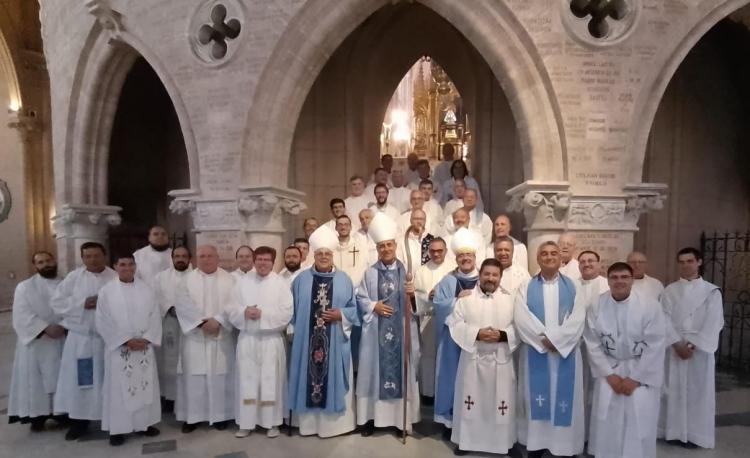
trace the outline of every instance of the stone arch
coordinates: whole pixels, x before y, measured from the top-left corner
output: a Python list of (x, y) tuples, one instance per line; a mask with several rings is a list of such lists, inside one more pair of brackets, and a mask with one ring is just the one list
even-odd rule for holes
[(11, 107), (3, 107), (16, 111), (23, 106), (23, 103), (21, 91), (15, 66), (13, 56), (2, 32), (0, 29), (0, 71), (8, 85), (8, 94), (9, 92)]
[[(243, 146), (242, 171), (245, 183), (264, 184), (287, 182), (287, 165), (296, 123), (306, 97), (313, 83), (328, 59), (349, 34), (377, 10), (392, 0), (354, 0), (345, 2), (322, 0), (306, 3), (288, 25), (256, 87)], [(524, 174), (526, 180), (567, 180), (566, 149), (561, 115), (548, 76), (528, 34), (505, 3), (486, 0), (474, 2), (470, 9), (448, 0), (419, 0), (420, 3), (438, 13), (460, 31), (487, 61), (509, 99), (519, 132), (524, 159)]]
[(156, 55), (136, 37), (121, 29), (115, 37), (96, 22), (89, 36), (76, 72), (76, 81), (71, 96), (64, 156), (65, 170), (63, 188), (58, 187), (58, 195), (65, 202), (99, 205), (107, 205), (107, 164), (109, 153), (109, 145), (114, 115), (125, 78), (138, 57), (142, 57), (153, 68), (170, 97), (179, 121), (187, 153), (191, 188), (199, 188), (199, 167), (197, 146), (188, 113), (175, 83)]
[(643, 178), (644, 164), (648, 141), (654, 119), (668, 85), (680, 65), (690, 51), (707, 32), (720, 21), (744, 6), (750, 4), (750, 0), (726, 0), (704, 15), (684, 36), (673, 48), (666, 48), (658, 61), (665, 63), (655, 72), (651, 73), (648, 80), (644, 82), (635, 104), (633, 112), (636, 116), (630, 148), (632, 160), (628, 178), (630, 183), (640, 183)]

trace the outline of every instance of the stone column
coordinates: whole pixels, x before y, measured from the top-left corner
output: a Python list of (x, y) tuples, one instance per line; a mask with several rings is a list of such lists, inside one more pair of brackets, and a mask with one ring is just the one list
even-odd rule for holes
[(646, 183), (627, 185), (621, 195), (599, 196), (571, 195), (568, 182), (544, 182), (528, 181), (510, 189), (507, 193), (513, 198), (507, 210), (523, 212), (527, 224), (525, 228), (528, 234), (529, 268), (531, 272), (537, 272), (536, 252), (540, 244), (548, 240), (556, 240), (562, 232), (572, 232), (577, 236), (579, 250), (591, 249), (600, 254), (604, 266), (624, 259), (633, 247), (633, 237), (638, 228), (637, 223), (640, 215), (648, 211), (662, 209), (667, 185)]
[(288, 215), (297, 215), (306, 209), (306, 205), (301, 201), (305, 193), (290, 189), (270, 186), (242, 186), (235, 197), (203, 198), (198, 190), (177, 190), (169, 193), (174, 199), (169, 206), (172, 211), (179, 214), (191, 212), (197, 245), (208, 244), (215, 245), (219, 252), (222, 266), (232, 269), (236, 248), (244, 244), (254, 247), (266, 245), (277, 249), (277, 266), (282, 263), (281, 252), (283, 237), (286, 232), (284, 225), (284, 217)]
[(107, 246), (107, 236), (109, 226), (117, 226), (122, 222), (119, 213), (122, 209), (116, 206), (105, 206), (82, 204), (64, 204), (52, 219), (53, 228), (57, 242), (58, 254), (58, 261), (62, 270), (67, 272), (81, 265), (80, 254), (80, 246), (86, 242), (97, 242)]

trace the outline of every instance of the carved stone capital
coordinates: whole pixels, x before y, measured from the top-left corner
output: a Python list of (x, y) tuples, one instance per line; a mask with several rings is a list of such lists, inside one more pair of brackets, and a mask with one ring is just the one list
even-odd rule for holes
[(81, 204), (64, 204), (52, 219), (53, 228), (56, 238), (90, 239), (96, 241), (103, 240), (106, 236), (109, 226), (118, 226), (121, 222), (121, 217), (119, 213), (122, 209), (116, 206), (104, 206)]
[(124, 29), (122, 22), (122, 15), (111, 7), (109, 0), (86, 0), (85, 5), (89, 13), (93, 15), (101, 26), (109, 36), (109, 43), (118, 42), (122, 41), (122, 33)]
[(572, 199), (568, 219), (567, 229), (574, 230), (635, 230), (636, 228), (627, 222), (625, 216), (626, 204), (625, 199), (621, 196), (612, 196), (614, 197), (602, 196), (591, 197), (583, 196), (577, 196)]
[(508, 190), (507, 195), (511, 196), (511, 200), (506, 210), (513, 212), (523, 212), (527, 226), (525, 230), (549, 230), (564, 229), (567, 221), (571, 203), (571, 196), (568, 182), (541, 182), (527, 181)]
[(639, 184), (627, 184), (624, 188), (626, 199), (626, 207), (625, 216), (626, 220), (634, 225), (636, 225), (641, 215), (650, 211), (661, 210), (664, 206), (664, 202), (667, 198), (667, 185), (658, 183), (641, 183)]
[(241, 217), (245, 231), (284, 232), (283, 219), (284, 215), (297, 215), (308, 208), (302, 200), (305, 194), (296, 190), (267, 186), (252, 187), (248, 186), (239, 187), (240, 195), (236, 204), (238, 213)]

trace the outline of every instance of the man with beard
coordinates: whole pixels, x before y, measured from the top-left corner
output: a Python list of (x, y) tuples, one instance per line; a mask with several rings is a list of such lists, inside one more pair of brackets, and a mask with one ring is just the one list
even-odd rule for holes
[[(468, 295), (457, 300), (454, 310), (446, 322), (452, 338), (461, 349), (461, 354), (456, 378), (452, 440), (457, 445), (456, 454), (462, 455), (470, 451), (501, 454), (507, 454), (513, 447), (516, 440), (515, 413), (516, 408), (515, 393), (516, 388), (512, 354), (518, 344), (513, 324), (513, 309), (512, 294), (500, 285), (502, 267), (496, 259), (487, 259), (481, 265), (478, 284)], [(516, 456), (520, 457), (518, 450), (514, 450)]]
[(374, 189), (375, 201), (374, 203), (370, 204), (369, 208), (374, 212), (378, 213), (383, 213), (391, 219), (396, 220), (400, 215), (399, 211), (393, 206), (388, 203), (389, 191), (387, 186), (383, 184), (377, 184)]
[(403, 243), (398, 244), (397, 251), (397, 257), (407, 268), (411, 265), (411, 271), (415, 271), (422, 265), (429, 261), (429, 255), (428, 251), (430, 242), (434, 237), (425, 230), (426, 220), (426, 213), (421, 210), (414, 210), (411, 214), (411, 224), (404, 238)]
[(537, 260), (541, 272), (525, 282), (518, 288), (514, 301), (514, 319), (517, 335), (523, 343), (519, 355), (519, 403), (523, 402), (518, 424), (519, 442), (527, 446), (529, 458), (541, 458), (547, 448), (555, 456), (572, 456), (584, 452), (585, 428), (583, 393), (583, 375), (580, 345), (585, 319), (586, 309), (577, 293), (577, 282), (560, 273), (561, 256), (559, 246), (554, 241), (545, 241), (538, 247)]
[(226, 429), (230, 420), (235, 418), (234, 394), (235, 390), (234, 366), (236, 345), (234, 328), (230, 324), (226, 308), (236, 279), (219, 266), (219, 255), (214, 245), (198, 246), (196, 258), (197, 268), (185, 275), (184, 287), (178, 290), (175, 307), (183, 334), (180, 347), (181, 353), (175, 410), (177, 420), (183, 422), (182, 433), (192, 433), (197, 427), (198, 423), (206, 421), (220, 430)]
[(508, 236), (500, 236), (493, 242), (494, 248), (494, 259), (500, 262), (502, 268), (500, 285), (506, 290), (513, 294), (522, 283), (530, 278), (528, 271), (513, 264), (515, 244), (512, 238)]
[(51, 307), (51, 298), (60, 281), (57, 272), (57, 264), (53, 255), (45, 251), (38, 251), (32, 257), (32, 262), (37, 273), (27, 280), (20, 282), (16, 288), (13, 301), (12, 322), (17, 338), (7, 410), (10, 422), (30, 423), (31, 431), (38, 432), (44, 430), (44, 423), (53, 413), (53, 398), (56, 387), (65, 336), (65, 330), (59, 323), (61, 319)]
[(106, 284), (100, 291), (96, 317), (96, 330), (105, 342), (105, 366), (102, 390), (102, 403), (103, 409), (101, 427), (103, 431), (108, 431), (110, 445), (117, 446), (124, 444), (125, 435), (137, 431), (149, 436), (159, 435), (159, 430), (153, 426), (161, 420), (160, 395), (154, 346), (159, 346), (162, 338), (160, 312), (154, 290), (141, 280), (135, 278), (136, 266), (133, 255), (121, 255), (115, 259), (115, 268), (119, 278)]
[[(406, 308), (411, 306), (406, 299), (407, 273), (402, 263), (396, 259), (396, 251), (398, 235), (395, 223), (386, 216), (378, 212), (370, 223), (369, 232), (377, 247), (379, 258), (377, 263), (368, 268), (356, 293), (358, 305), (363, 322), (357, 382), (357, 424), (362, 426), (362, 436), (371, 436), (375, 427), (393, 427), (410, 429), (412, 424), (419, 421), (419, 400), (415, 369), (417, 362), (418, 342), (416, 330), (411, 331), (412, 341), (407, 341), (405, 333)], [(409, 354), (408, 379), (404, 380), (404, 355)], [(409, 345), (410, 351), (404, 352), (404, 345)], [(403, 416), (406, 409), (406, 420)]]
[(336, 220), (339, 216), (346, 215), (347, 211), (346, 205), (343, 199), (338, 198), (334, 198), (330, 200), (329, 205), (332, 217), (331, 219), (324, 224), (331, 229), (335, 231)]
[(430, 241), (428, 250), (429, 261), (417, 268), (414, 280), (416, 309), (416, 314), (420, 320), (420, 335), (421, 339), (420, 346), (420, 369), (419, 367), (421, 395), (428, 398), (434, 398), (435, 390), (435, 373), (436, 351), (435, 327), (432, 320), (434, 309), (433, 299), (435, 294), (435, 287), (442, 278), (455, 268), (455, 261), (446, 259), (447, 248), (445, 241), (437, 236)]
[(190, 263), (191, 253), (186, 246), (175, 247), (171, 252), (172, 258), (172, 267), (157, 274), (155, 284), (155, 292), (160, 308), (162, 320), (162, 343), (160, 347), (155, 348), (161, 394), (164, 400), (163, 407), (164, 412), (174, 412), (174, 403), (177, 398), (177, 372), (180, 350), (181, 331), (175, 308), (177, 293), (184, 288), (184, 277), (191, 271)]
[(456, 231), (451, 240), (452, 250), (455, 254), (456, 269), (441, 280), (435, 288), (434, 303), (434, 317), (436, 341), (438, 342), (437, 355), (436, 387), (434, 417), (435, 422), (443, 424), (445, 428), (443, 436), (446, 440), (450, 439), (452, 424), (455, 381), (461, 351), (451, 337), (446, 324), (446, 320), (452, 313), (457, 299), (470, 295), (478, 280), (478, 273), (476, 269), (476, 253), (481, 244), (481, 240), (475, 232), (463, 227)]
[(76, 440), (86, 433), (90, 420), (100, 420), (102, 413), (102, 380), (104, 372), (104, 343), (95, 328), (95, 318), (99, 290), (107, 283), (117, 278), (117, 274), (106, 265), (106, 251), (103, 245), (95, 242), (87, 242), (81, 245), (80, 250), (83, 266), (71, 271), (58, 286), (51, 300), (52, 310), (63, 318), (60, 324), (69, 331), (65, 342), (54, 399), (54, 412), (68, 414), (71, 426), (65, 437), (66, 440)]
[(375, 201), (375, 187), (379, 184), (389, 186), (389, 175), (387, 170), (381, 167), (379, 167), (374, 170), (373, 177), (373, 181), (369, 183), (365, 190), (365, 195), (373, 201)]
[(235, 400), (236, 422), (239, 428), (234, 437), (246, 438), (258, 425), (266, 429), (266, 436), (273, 439), (279, 435), (278, 426), (283, 423), (286, 401), (286, 353), (283, 332), (292, 319), (293, 309), (293, 298), (285, 280), (272, 270), (275, 261), (276, 251), (267, 245), (256, 248), (255, 271), (237, 281), (232, 291), (230, 301), (227, 308), (230, 321), (239, 331), (236, 351), (237, 387), (238, 391)]
[(291, 325), (296, 329), (291, 351), (288, 390), (289, 407), (293, 414), (292, 424), (299, 427), (301, 436), (316, 435), (320, 437), (331, 437), (349, 432), (355, 429), (353, 363), (351, 344), (351, 333), (354, 327), (358, 327), (359, 321), (353, 285), (349, 277), (335, 267), (333, 261), (334, 250), (340, 244), (337, 235), (326, 228), (321, 228), (309, 238), (315, 261), (314, 266), (305, 271), (293, 282), (294, 314)]
[(236, 250), (235, 259), (237, 267), (230, 273), (235, 277), (236, 281), (245, 276), (253, 270), (254, 264), (254, 251), (250, 246), (242, 245)]
[(292, 244), (299, 249), (301, 254), (301, 263), (300, 268), (303, 269), (309, 268), (313, 262), (313, 258), (308, 256), (309, 250), (309, 243), (307, 238), (296, 238)]
[[(495, 238), (496, 240), (502, 237), (509, 237), (513, 243), (513, 252), (512, 265), (518, 268), (528, 271), (528, 255), (526, 245), (521, 242), (510, 235), (512, 228), (510, 219), (506, 214), (501, 214), (495, 218), (493, 230)], [(495, 257), (495, 244), (492, 242), (487, 245), (487, 258)]]
[(339, 242), (334, 252), (334, 265), (339, 269), (348, 275), (354, 284), (359, 284), (365, 271), (368, 266), (366, 262), (366, 246), (360, 244), (358, 239), (351, 237), (351, 232), (352, 228), (350, 219), (346, 214), (337, 218), (336, 227)]
[(278, 274), (291, 286), (292, 282), (301, 271), (301, 250), (295, 246), (291, 245), (284, 250), (284, 263), (285, 267)]
[(137, 276), (153, 288), (156, 288), (155, 278), (158, 273), (171, 267), (172, 263), (168, 233), (164, 227), (160, 226), (154, 226), (149, 230), (148, 239), (149, 245), (141, 248), (133, 253), (136, 262), (138, 266), (137, 272)]

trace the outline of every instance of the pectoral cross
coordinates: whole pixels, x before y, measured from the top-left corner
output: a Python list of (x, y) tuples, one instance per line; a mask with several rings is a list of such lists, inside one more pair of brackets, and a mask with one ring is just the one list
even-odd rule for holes
[(506, 414), (506, 410), (509, 408), (506, 404), (504, 400), (502, 402), (501, 400), (501, 405), (497, 409), (501, 411), (501, 415), (504, 416)]
[(358, 248), (355, 245), (349, 252), (353, 257), (352, 265), (356, 265), (356, 256), (360, 251), (356, 249)]
[(538, 395), (536, 399), (535, 398), (536, 402), (539, 404), (539, 407), (542, 407), (543, 403), (544, 403), (545, 399), (542, 395)]
[(562, 401), (559, 405), (561, 409), (562, 412), (565, 413), (568, 407), (568, 403), (566, 401)]
[(471, 400), (471, 395), (467, 396), (467, 400), (465, 401), (464, 402), (467, 408), (467, 410), (471, 410), (471, 408), (475, 403), (475, 402)]

